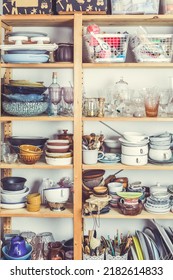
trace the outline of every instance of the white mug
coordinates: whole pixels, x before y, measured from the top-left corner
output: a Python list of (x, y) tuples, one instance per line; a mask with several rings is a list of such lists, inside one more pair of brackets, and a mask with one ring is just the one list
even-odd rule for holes
[(104, 157), (104, 153), (102, 151), (98, 151), (97, 149), (93, 150), (83, 150), (83, 163), (86, 164), (96, 164), (98, 160), (98, 159), (102, 159)]

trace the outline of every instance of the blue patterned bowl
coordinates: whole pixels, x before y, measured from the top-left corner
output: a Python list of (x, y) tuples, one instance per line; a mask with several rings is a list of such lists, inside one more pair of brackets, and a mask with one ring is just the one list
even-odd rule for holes
[(21, 116), (34, 116), (39, 115), (43, 113), (47, 110), (48, 106), (48, 102), (9, 102), (3, 101), (2, 103), (2, 107), (5, 113), (10, 114), (8, 115)]

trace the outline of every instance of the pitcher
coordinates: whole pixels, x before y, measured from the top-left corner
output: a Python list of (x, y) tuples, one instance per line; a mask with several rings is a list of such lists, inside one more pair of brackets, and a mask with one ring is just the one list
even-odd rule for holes
[(41, 185), (39, 187), (38, 192), (40, 193), (41, 197), (41, 204), (44, 205), (46, 204), (46, 199), (44, 193), (44, 189), (46, 189), (50, 188), (54, 185), (54, 181), (49, 178), (43, 178)]

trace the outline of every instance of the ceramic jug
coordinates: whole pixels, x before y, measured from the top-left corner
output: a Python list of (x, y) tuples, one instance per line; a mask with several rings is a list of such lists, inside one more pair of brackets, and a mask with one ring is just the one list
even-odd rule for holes
[(46, 199), (44, 194), (44, 190), (50, 188), (54, 185), (54, 181), (49, 178), (43, 178), (41, 185), (39, 187), (38, 192), (40, 193), (41, 197), (41, 204), (44, 205), (46, 204)]

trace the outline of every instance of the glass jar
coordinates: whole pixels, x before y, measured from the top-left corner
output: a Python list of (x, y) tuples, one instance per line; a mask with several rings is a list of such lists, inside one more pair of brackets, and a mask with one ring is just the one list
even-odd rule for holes
[(98, 112), (98, 99), (96, 98), (86, 98), (85, 105), (85, 112), (87, 117), (93, 117), (97, 116)]

